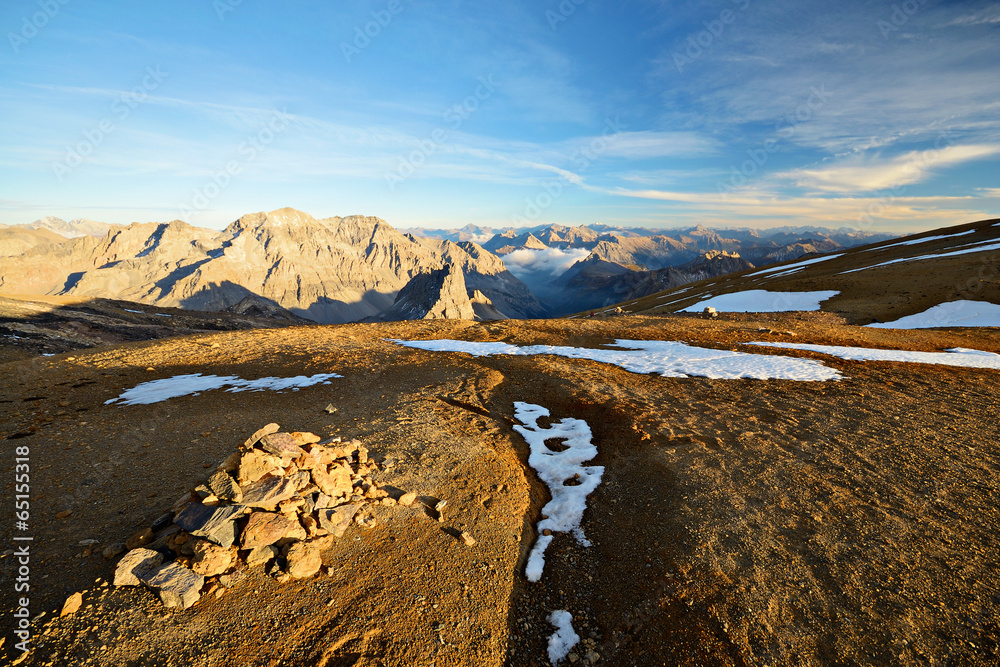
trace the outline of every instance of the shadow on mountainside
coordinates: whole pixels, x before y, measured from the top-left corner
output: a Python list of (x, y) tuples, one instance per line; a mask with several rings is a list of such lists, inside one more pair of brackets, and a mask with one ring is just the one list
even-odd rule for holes
[(45, 355), (49, 355), (127, 342), (160, 339), (203, 332), (266, 328), (312, 324), (302, 319), (285, 319), (224, 312), (209, 312), (156, 306), (112, 299), (39, 295), (0, 295), (0, 362)]

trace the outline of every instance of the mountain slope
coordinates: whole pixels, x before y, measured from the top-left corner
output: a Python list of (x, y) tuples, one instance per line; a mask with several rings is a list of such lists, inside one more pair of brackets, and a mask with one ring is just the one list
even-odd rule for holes
[(939, 304), (960, 300), (981, 301), (1000, 304), (1000, 220), (986, 220), (922, 233), (904, 238), (822, 255), (703, 281), (678, 289), (665, 291), (622, 306), (625, 310), (638, 313), (668, 313), (694, 307), (711, 297), (754, 290), (785, 292), (837, 291), (837, 295), (821, 304), (823, 310), (842, 314), (855, 324), (890, 321), (923, 312)]
[(507, 271), (502, 261), (473, 244), (420, 240), (402, 234), (379, 218), (358, 216), (316, 219), (305, 213), (288, 208), (243, 216), (221, 232), (193, 227), (177, 220), (170, 223), (140, 223), (113, 228), (103, 240), (83, 237), (55, 246), (40, 246), (19, 257), (0, 258), (0, 288), (8, 292), (112, 297), (165, 306), (175, 306), (204, 310), (223, 310), (250, 296), (264, 297), (302, 317), (325, 323), (354, 321), (389, 309), (398, 290), (417, 274), (451, 263), (461, 266), (470, 289), (481, 289), (508, 317), (538, 317), (546, 313), (524, 284)]

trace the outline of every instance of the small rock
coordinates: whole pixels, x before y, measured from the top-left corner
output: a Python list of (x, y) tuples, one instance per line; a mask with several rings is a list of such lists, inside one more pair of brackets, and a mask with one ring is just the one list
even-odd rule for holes
[(460, 535), (461, 539), (463, 540), (466, 545), (470, 547), (476, 545), (476, 540), (467, 532), (463, 531)]
[(406, 507), (411, 506), (415, 501), (418, 495), (414, 492), (410, 492), (408, 493), (404, 493), (398, 500), (399, 505)]
[(320, 442), (321, 438), (316, 434), (309, 432), (292, 432), (290, 435), (298, 446)]
[(331, 497), (340, 497), (350, 494), (353, 488), (352, 483), (351, 471), (349, 467), (336, 464), (332, 464), (327, 472), (322, 464), (311, 471), (312, 479), (322, 492)]
[(208, 485), (214, 493), (219, 499), (229, 501), (235, 503), (239, 503), (243, 497), (243, 492), (240, 486), (227, 472), (221, 471), (217, 471), (208, 480)]
[(204, 584), (204, 577), (186, 568), (175, 561), (163, 565), (144, 582), (151, 587), (158, 589), (163, 604), (167, 607), (178, 607), (186, 609), (193, 605), (200, 597), (200, 590)]
[(57, 513), (55, 516), (56, 519), (62, 519), (67, 517), (71, 515), (72, 514), (72, 510), (65, 510)]
[(191, 568), (193, 572), (208, 577), (214, 576), (224, 573), (230, 566), (232, 562), (232, 552), (228, 549), (204, 540), (195, 540), (193, 547), (194, 558)]
[(336, 537), (342, 537), (351, 523), (355, 515), (362, 506), (359, 504), (346, 504), (333, 509), (321, 510), (319, 514), (320, 525)]
[(247, 567), (253, 567), (266, 564), (276, 557), (278, 553), (278, 549), (270, 544), (252, 549), (246, 558), (246, 563)]
[(99, 544), (99, 540), (90, 538), (92, 539), (85, 539), (78, 542), (78, 546), (84, 546), (82, 547), (93, 546)]
[(117, 542), (109, 545), (102, 550), (102, 556), (106, 559), (111, 559), (126, 551), (125, 543)]
[(132, 550), (149, 544), (152, 540), (153, 532), (151, 528), (146, 528), (140, 531), (139, 531), (126, 540), (125, 545), (128, 550)]
[(319, 570), (322, 564), (320, 550), (314, 544), (303, 542), (297, 542), (290, 547), (287, 556), (287, 571), (290, 577), (301, 579), (310, 577), (316, 574)]
[(243, 485), (252, 484), (267, 475), (272, 474), (279, 474), (283, 472), (280, 459), (263, 451), (254, 449), (242, 454), (238, 468), (238, 484)]
[(324, 409), (325, 413), (331, 414), (336, 413), (338, 409), (332, 404), (328, 404)]
[(59, 615), (60, 618), (74, 613), (79, 609), (82, 603), (82, 595), (79, 591), (70, 596), (65, 602)]
[(218, 580), (220, 585), (226, 588), (230, 588), (245, 578), (247, 574), (248, 568), (241, 560), (236, 559), (232, 570), (220, 576)]
[(232, 472), (237, 471), (242, 457), (242, 452), (238, 450), (231, 454), (216, 466), (216, 471), (227, 472)]
[(158, 552), (142, 548), (138, 548), (127, 553), (119, 562), (116, 568), (113, 582), (115, 586), (133, 586), (139, 584), (163, 562), (163, 555)]

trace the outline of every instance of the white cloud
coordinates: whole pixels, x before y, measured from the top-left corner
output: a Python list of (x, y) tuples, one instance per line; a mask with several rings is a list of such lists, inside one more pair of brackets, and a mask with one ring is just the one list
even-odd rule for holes
[(919, 182), (929, 177), (934, 169), (972, 161), (1000, 153), (1000, 145), (980, 145), (948, 146), (944, 148), (909, 152), (889, 159), (853, 157), (826, 167), (799, 169), (779, 175), (794, 180), (798, 186), (828, 192), (841, 193), (866, 192), (903, 186)]
[(516, 276), (520, 277), (526, 274), (547, 272), (554, 277), (560, 275), (576, 262), (588, 256), (591, 251), (584, 249), (570, 249), (549, 248), (545, 249), (519, 249), (503, 256), (503, 260), (508, 269)]

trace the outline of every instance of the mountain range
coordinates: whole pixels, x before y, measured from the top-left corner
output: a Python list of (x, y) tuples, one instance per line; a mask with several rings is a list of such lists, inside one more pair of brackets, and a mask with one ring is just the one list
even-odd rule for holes
[[(10, 293), (88, 296), (123, 299), (159, 306), (221, 311), (252, 297), (257, 307), (272, 313), (281, 309), (323, 324), (375, 319), (453, 317), (474, 314), (473, 319), (530, 318), (557, 316), (644, 296), (655, 291), (764, 264), (881, 240), (891, 236), (846, 229), (784, 228), (763, 231), (747, 230), (613, 228), (602, 224), (573, 227), (554, 225), (498, 231), (471, 225), (455, 230), (397, 230), (380, 218), (363, 216), (317, 218), (293, 208), (244, 215), (221, 231), (195, 227), (181, 221), (112, 225), (81, 219), (66, 222), (50, 216), (26, 225), (0, 227), (0, 290)], [(414, 279), (420, 279), (399, 304), (400, 292)], [(460, 268), (460, 273), (433, 274), (449, 266)]]

